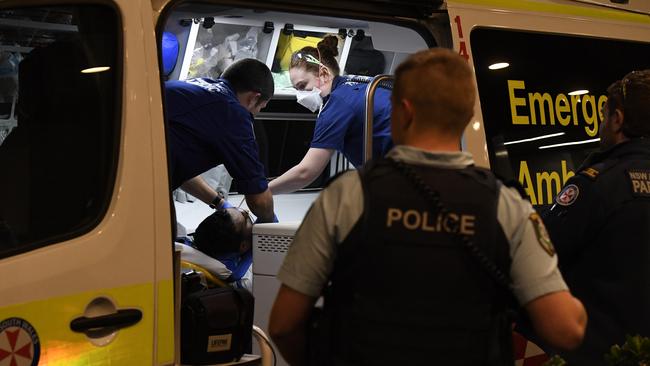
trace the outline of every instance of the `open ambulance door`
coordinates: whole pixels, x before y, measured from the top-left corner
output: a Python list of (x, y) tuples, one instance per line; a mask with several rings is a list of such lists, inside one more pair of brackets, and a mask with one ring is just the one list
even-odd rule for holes
[(0, 2), (0, 365), (172, 364), (173, 360), (173, 306), (171, 233), (160, 95), (149, 96), (151, 90), (158, 91), (154, 39), (143, 38), (154, 33), (148, 6), (133, 0), (75, 2), (22, 0)]

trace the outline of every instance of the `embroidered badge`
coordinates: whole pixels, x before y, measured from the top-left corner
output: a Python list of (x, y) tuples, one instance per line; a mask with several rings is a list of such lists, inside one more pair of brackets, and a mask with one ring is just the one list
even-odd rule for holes
[(34, 366), (38, 365), (40, 356), (40, 343), (39, 338), (35, 330), (31, 324), (25, 320), (20, 318), (9, 318), (4, 320), (0, 321), (0, 365), (17, 365)]
[(555, 250), (552, 243), (549, 235), (541, 218), (537, 213), (532, 213), (529, 217), (533, 225), (538, 241), (540, 245), (549, 256), (553, 257), (555, 254)]
[(592, 167), (589, 167), (580, 172), (582, 174), (592, 179), (596, 179), (600, 172)]
[(629, 170), (626, 172), (630, 180), (631, 188), (633, 195), (639, 197), (650, 197), (650, 171), (646, 170)]
[(564, 206), (569, 206), (575, 202), (579, 194), (579, 187), (574, 184), (569, 184), (558, 194), (555, 200), (557, 204)]

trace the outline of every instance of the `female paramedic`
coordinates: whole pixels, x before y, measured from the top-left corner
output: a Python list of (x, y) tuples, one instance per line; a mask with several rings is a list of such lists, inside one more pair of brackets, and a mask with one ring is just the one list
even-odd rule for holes
[[(348, 77), (339, 76), (340, 70), (335, 58), (338, 54), (338, 37), (328, 35), (314, 47), (306, 46), (292, 55), (289, 73), (291, 81), (297, 92), (297, 102), (314, 112), (319, 111), (310, 148), (300, 163), (269, 183), (269, 188), (275, 194), (291, 192), (306, 186), (316, 179), (326, 167), (335, 151), (340, 151), (357, 168), (363, 163), (363, 130), (365, 123), (365, 96), (367, 84), (351, 81)], [(374, 106), (373, 137), (373, 158), (382, 156), (393, 146), (390, 130), (390, 116), (391, 112), (390, 91), (379, 87), (375, 93)]]

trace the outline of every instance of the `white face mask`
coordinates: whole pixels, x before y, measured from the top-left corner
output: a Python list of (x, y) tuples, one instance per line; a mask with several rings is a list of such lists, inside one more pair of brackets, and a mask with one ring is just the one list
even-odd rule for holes
[(297, 97), (297, 102), (301, 105), (309, 109), (310, 111), (315, 112), (321, 108), (323, 104), (323, 100), (321, 96), (320, 97), (321, 90), (316, 87), (312, 88), (314, 89), (308, 91), (304, 91), (298, 90), (296, 95)]

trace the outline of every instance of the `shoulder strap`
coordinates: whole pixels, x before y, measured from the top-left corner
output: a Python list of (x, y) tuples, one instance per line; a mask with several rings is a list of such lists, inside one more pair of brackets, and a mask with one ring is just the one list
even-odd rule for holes
[[(495, 282), (506, 289), (510, 292), (511, 279), (507, 274), (500, 270), (496, 264), (477, 246), (473, 242), (468, 236), (460, 234), (458, 221), (451, 223), (453, 226), (451, 230), (456, 238), (468, 252), (490, 276)], [(388, 159), (396, 169), (404, 175), (413, 185), (416, 190), (427, 200), (433, 211), (444, 215), (450, 212), (441, 201), (439, 193), (426, 184), (422, 178), (412, 169), (402, 162), (391, 159)]]

